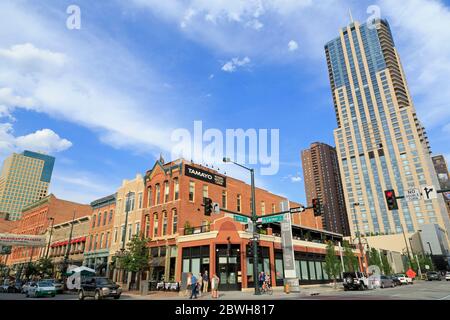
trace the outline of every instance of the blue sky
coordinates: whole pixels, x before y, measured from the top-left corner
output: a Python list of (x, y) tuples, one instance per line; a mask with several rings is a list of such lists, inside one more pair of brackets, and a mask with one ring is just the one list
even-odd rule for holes
[[(450, 156), (448, 137), (450, 133), (450, 9), (448, 1), (422, 0), (336, 1), (283, 0), (217, 1), (202, 0), (170, 1), (144, 0), (77, 1), (71, 0), (23, 1), (3, 0), (0, 7), (0, 160), (12, 152), (28, 149), (45, 151), (57, 157), (51, 189), (58, 197), (86, 203), (115, 191), (123, 179), (130, 179), (150, 168), (161, 152), (169, 161), (171, 148), (170, 134), (177, 128), (192, 129), (194, 120), (202, 120), (204, 129), (280, 129), (280, 171), (274, 176), (257, 176), (257, 185), (303, 203), (304, 197), (300, 152), (312, 142), (321, 141), (334, 145), (333, 130), (336, 126), (323, 48), (326, 42), (337, 36), (338, 29), (349, 22), (348, 8), (352, 10), (355, 20), (363, 22), (371, 15), (366, 12), (370, 5), (380, 6), (381, 17), (389, 19), (419, 116), (427, 128), (434, 153)], [(81, 30), (66, 29), (67, 7), (74, 4), (81, 8)], [(247, 181), (247, 173), (235, 168), (221, 166), (221, 171)]]

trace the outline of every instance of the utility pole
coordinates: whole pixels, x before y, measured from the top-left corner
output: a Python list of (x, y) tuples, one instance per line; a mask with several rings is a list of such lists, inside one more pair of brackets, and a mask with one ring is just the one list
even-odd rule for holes
[(72, 239), (74, 222), (76, 213), (74, 210), (73, 214), (72, 223), (71, 221), (71, 226), (68, 243), (66, 252), (64, 257), (63, 264), (63, 275), (64, 277), (67, 272), (69, 256), (71, 248), (71, 243)]
[(47, 260), (49, 253), (50, 247), (52, 235), (54, 223), (54, 219), (55, 218), (51, 217), (48, 219), (51, 220), (51, 227), (49, 237), (49, 239), (46, 252), (45, 257)]
[(406, 237), (403, 226), (402, 227), (402, 231), (406, 247), (408, 256), (409, 264), (410, 267), (412, 267), (412, 262), (410, 252), (406, 238)]

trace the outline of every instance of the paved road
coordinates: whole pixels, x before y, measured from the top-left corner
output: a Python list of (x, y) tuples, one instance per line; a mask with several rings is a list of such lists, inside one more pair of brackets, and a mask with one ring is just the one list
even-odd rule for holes
[[(315, 289), (308, 289), (304, 290), (299, 294), (286, 294), (276, 290), (273, 295), (254, 296), (251, 292), (222, 292), (220, 300), (226, 299), (233, 300), (400, 300), (450, 300), (450, 282), (446, 281), (434, 281), (432, 282), (418, 281), (414, 285), (402, 286), (391, 288), (362, 291), (351, 291)], [(144, 297), (139, 295), (124, 293), (120, 299), (123, 300), (157, 300), (166, 299), (187, 300), (187, 298), (179, 297), (178, 294), (170, 293), (158, 293), (149, 295)], [(62, 294), (52, 298), (27, 298), (22, 294), (16, 294), (0, 293), (0, 300), (31, 300), (35, 301), (52, 300), (77, 300), (77, 296), (70, 294)], [(199, 298), (199, 300), (210, 300), (211, 298), (209, 294)], [(317, 295), (310, 295), (315, 293), (320, 293)]]

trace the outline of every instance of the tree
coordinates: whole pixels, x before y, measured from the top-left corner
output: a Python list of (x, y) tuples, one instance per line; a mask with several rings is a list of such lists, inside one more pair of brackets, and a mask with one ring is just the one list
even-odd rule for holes
[(324, 270), (329, 277), (329, 278), (333, 280), (334, 286), (336, 289), (336, 285), (337, 279), (341, 271), (341, 267), (340, 262), (336, 254), (334, 243), (332, 241), (328, 241), (326, 251)]
[(378, 266), (381, 271), (383, 266), (378, 250), (372, 247), (369, 253), (369, 265), (373, 265)]
[(42, 277), (49, 277), (53, 276), (53, 269), (54, 267), (51, 259), (49, 258), (40, 258), (36, 264), (37, 273)]
[(25, 270), (25, 275), (27, 279), (29, 279), (33, 276), (37, 275), (39, 273), (37, 268), (35, 264), (31, 262), (30, 262), (26, 265)]
[(127, 245), (127, 249), (124, 254), (124, 255), (119, 258), (120, 267), (129, 272), (134, 272), (138, 274), (138, 279), (141, 279), (142, 272), (148, 269), (149, 265), (149, 251), (147, 245), (149, 240), (143, 236), (135, 235)]
[(392, 273), (392, 269), (389, 262), (387, 258), (387, 255), (383, 254), (381, 254), (382, 269), (384, 274), (386, 275), (390, 275)]
[(345, 271), (350, 272), (354, 272), (358, 270), (358, 259), (355, 255), (352, 249), (347, 241), (343, 241), (343, 255), (344, 265)]

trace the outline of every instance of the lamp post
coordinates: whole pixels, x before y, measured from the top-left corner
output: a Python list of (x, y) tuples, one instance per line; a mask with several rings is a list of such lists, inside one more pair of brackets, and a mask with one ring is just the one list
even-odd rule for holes
[(254, 294), (256, 295), (260, 295), (260, 291), (258, 289), (258, 241), (256, 236), (257, 232), (257, 220), (256, 209), (255, 188), (254, 169), (242, 165), (230, 160), (230, 158), (223, 158), (223, 162), (228, 163), (232, 163), (251, 172), (251, 191), (252, 207), (251, 205), (252, 212), (251, 219), (253, 226), (253, 278), (255, 287)]
[(68, 242), (67, 247), (64, 258), (63, 263), (63, 274), (64, 278), (67, 272), (69, 257), (70, 252), (71, 248), (71, 243), (73, 234), (73, 230), (74, 222), (76, 214), (76, 211), (73, 212), (73, 217), (72, 219), (70, 232)]
[(47, 260), (49, 253), (50, 247), (52, 235), (54, 224), (54, 219), (55, 218), (51, 217), (49, 219), (51, 222), (51, 226), (50, 230), (49, 239), (46, 252), (45, 257)]
[(412, 267), (412, 263), (410, 251), (408, 245), (406, 238), (405, 232), (402, 224), (402, 231), (406, 247), (408, 256), (409, 266)]
[(126, 196), (126, 205), (125, 207), (126, 211), (125, 220), (124, 231), (122, 239), (122, 246), (121, 251), (124, 252), (125, 250), (126, 237), (128, 220), (128, 215), (130, 210), (131, 204), (131, 199), (133, 199), (135, 193), (130, 191), (129, 191)]
[(413, 256), (416, 261), (418, 268), (419, 277), (421, 278), (422, 277), (422, 273), (420, 265), (418, 258), (413, 249), (412, 242), (412, 238), (409, 238), (409, 242), (411, 247), (411, 251)]

